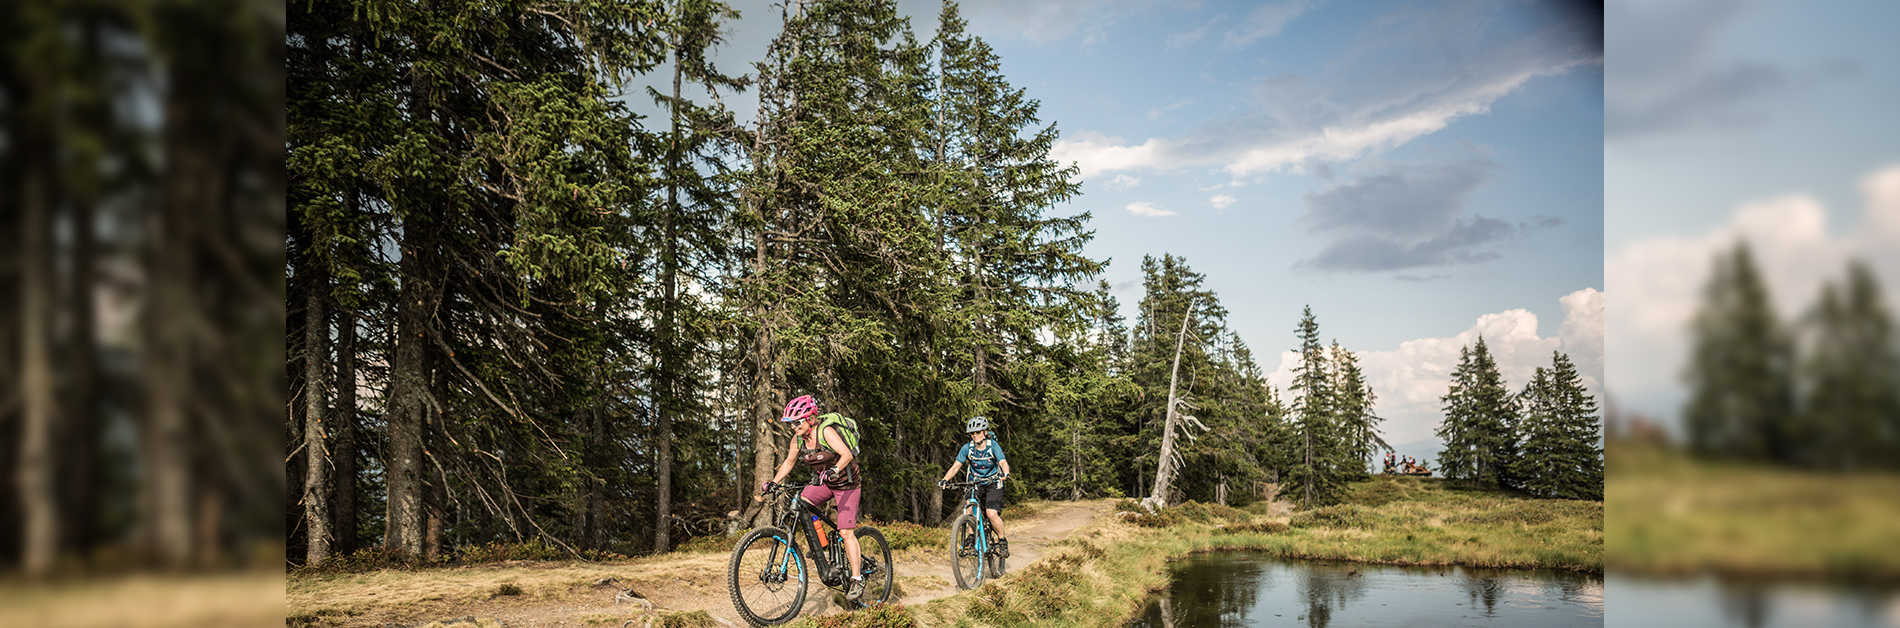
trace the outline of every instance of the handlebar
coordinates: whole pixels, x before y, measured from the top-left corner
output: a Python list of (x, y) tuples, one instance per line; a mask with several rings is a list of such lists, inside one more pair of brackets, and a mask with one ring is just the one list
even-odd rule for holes
[(800, 491), (809, 486), (817, 485), (816, 482), (807, 483), (793, 482), (775, 484), (769, 491), (762, 491), (758, 494), (763, 495), (774, 493), (780, 493), (796, 491)]
[(979, 481), (969, 481), (949, 482), (942, 485), (946, 489), (958, 489), (969, 488), (993, 484), (1000, 485), (1002, 481), (1000, 477), (991, 479)]

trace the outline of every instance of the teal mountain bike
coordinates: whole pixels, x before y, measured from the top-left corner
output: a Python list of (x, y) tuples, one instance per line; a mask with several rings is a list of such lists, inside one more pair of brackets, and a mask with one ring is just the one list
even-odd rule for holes
[(965, 489), (965, 509), (951, 524), (951, 549), (954, 555), (953, 570), (959, 587), (963, 589), (976, 589), (987, 579), (1001, 577), (1005, 572), (1005, 558), (996, 552), (996, 537), (977, 499), (977, 488), (994, 482), (1000, 487), (1000, 479), (972, 482), (952, 482), (944, 484), (947, 489)]
[[(809, 582), (814, 578), (841, 593), (848, 583), (847, 554), (834, 521), (797, 495), (804, 485), (778, 485), (766, 493), (773, 506), (773, 525), (752, 529), (736, 544), (729, 563), (728, 582), (729, 595), (740, 616), (753, 626), (772, 626), (790, 622), (802, 612)], [(890, 600), (894, 578), (890, 548), (883, 534), (874, 528), (863, 526), (855, 528), (863, 559), (858, 567), (865, 581), (865, 590), (857, 603), (846, 602), (846, 610), (883, 605)], [(806, 541), (802, 550), (797, 541), (801, 535)], [(807, 556), (815, 569), (807, 571)]]

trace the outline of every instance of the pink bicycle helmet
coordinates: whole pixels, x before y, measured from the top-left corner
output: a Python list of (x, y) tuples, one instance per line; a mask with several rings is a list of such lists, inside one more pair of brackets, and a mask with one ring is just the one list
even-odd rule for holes
[(787, 422), (800, 421), (816, 415), (817, 411), (815, 400), (809, 394), (792, 399), (786, 406), (781, 420)]

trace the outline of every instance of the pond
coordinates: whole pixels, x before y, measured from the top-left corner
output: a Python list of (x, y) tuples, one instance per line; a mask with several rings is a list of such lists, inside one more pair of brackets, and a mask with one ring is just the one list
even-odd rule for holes
[(1173, 566), (1171, 587), (1150, 600), (1141, 617), (1128, 626), (1152, 628), (1291, 625), (1319, 628), (1330, 626), (1512, 626), (1545, 627), (1602, 626), (1604, 621), (1604, 582), (1601, 576), (1556, 571), (1475, 569), (1456, 567), (1412, 567), (1279, 560), (1248, 551), (1198, 554)]
[(1613, 602), (1609, 610), (1609, 624), (1617, 627), (1694, 628), (1738, 627), (1743, 628), (1815, 627), (1820, 628), (1900, 628), (1900, 586), (1864, 586), (1802, 582), (1725, 581), (1712, 577), (1688, 579), (1654, 579), (1612, 574), (1607, 580), (1606, 589)]

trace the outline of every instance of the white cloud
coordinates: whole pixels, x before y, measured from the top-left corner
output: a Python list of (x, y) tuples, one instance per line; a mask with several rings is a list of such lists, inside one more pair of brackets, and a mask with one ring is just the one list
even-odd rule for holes
[(1149, 119), (1155, 120), (1168, 113), (1193, 103), (1192, 99), (1178, 101), (1162, 107), (1151, 109), (1148, 114)]
[(1166, 49), (1172, 50), (1193, 44), (1204, 38), (1210, 29), (1218, 23), (1225, 20), (1227, 16), (1221, 15), (1209, 20), (1201, 26), (1192, 30), (1172, 34), (1166, 39), (1165, 44)]
[(1234, 197), (1225, 195), (1216, 195), (1209, 199), (1210, 204), (1217, 209), (1224, 209), (1234, 204), (1238, 200)]
[[(1085, 132), (1060, 140), (1052, 151), (1061, 162), (1077, 161), (1084, 173), (1204, 166), (1218, 167), (1237, 177), (1306, 169), (1310, 164), (1351, 160), (1386, 151), (1445, 128), (1461, 118), (1488, 113), (1493, 102), (1522, 88), (1535, 77), (1564, 74), (1576, 67), (1601, 65), (1600, 25), (1584, 20), (1557, 20), (1514, 29), (1498, 18), (1496, 6), (1473, 4), (1426, 12), (1397, 11), (1360, 36), (1345, 52), (1325, 62), (1315, 75), (1285, 74), (1259, 78), (1243, 98), (1250, 103), (1247, 112), (1234, 117), (1210, 121), (1184, 136), (1147, 138), (1138, 143)], [(1262, 28), (1272, 22), (1262, 17)]]
[(1156, 207), (1151, 203), (1147, 202), (1136, 202), (1126, 206), (1127, 211), (1139, 215), (1157, 217), (1177, 215), (1176, 212)]
[(1223, 44), (1223, 48), (1233, 48), (1247, 45), (1257, 40), (1277, 35), (1287, 23), (1310, 7), (1308, 0), (1290, 0), (1285, 2), (1276, 2), (1265, 4), (1257, 8), (1236, 28), (1227, 32)]
[(1058, 164), (1067, 164), (1073, 162), (1080, 167), (1080, 174), (1084, 177), (1103, 172), (1149, 168), (1161, 162), (1165, 140), (1151, 139), (1139, 146), (1121, 146), (1122, 138), (1105, 136), (1094, 131), (1083, 131), (1057, 141), (1050, 151), (1051, 158)]
[(1130, 176), (1125, 174), (1119, 174), (1105, 184), (1108, 189), (1121, 190), (1131, 189), (1138, 186), (1141, 181), (1139, 178)]
[[(1742, 204), (1729, 221), (1699, 235), (1659, 237), (1633, 242), (1605, 260), (1606, 287), (1618, 295), (1617, 303), (1606, 310), (1608, 387), (1638, 410), (1663, 416), (1673, 416), (1685, 394), (1681, 378), (1689, 349), (1688, 325), (1697, 309), (1716, 254), (1732, 250), (1738, 241), (1747, 241), (1782, 322), (1793, 321), (1808, 310), (1824, 282), (1840, 278), (1850, 256), (1867, 261), (1887, 286), (1900, 276), (1900, 165), (1893, 165), (1864, 177), (1860, 185), (1865, 205), (1858, 226), (1843, 235), (1828, 232), (1828, 210), (1814, 197), (1797, 194)], [(1890, 311), (1900, 311), (1900, 290), (1884, 289)]]
[[(970, 32), (996, 32), (1018, 36), (1033, 43), (1045, 45), (1059, 42), (1079, 34), (1084, 46), (1100, 41), (1106, 28), (1122, 19), (1140, 12), (1155, 4), (1155, 0), (1039, 0), (1035, 2), (1023, 2), (1019, 0), (965, 0), (961, 5), (963, 13), (972, 23)], [(931, 16), (929, 22), (934, 25), (937, 8), (931, 8), (918, 14)]]
[[(1395, 350), (1379, 351), (1354, 349), (1378, 399), (1374, 410), (1386, 420), (1381, 429), (1387, 442), (1395, 444), (1430, 439), (1442, 417), (1441, 398), (1449, 387), (1451, 373), (1458, 363), (1461, 349), (1474, 344), (1481, 335), (1496, 361), (1507, 386), (1514, 391), (1522, 388), (1538, 367), (1550, 367), (1553, 351), (1562, 351), (1575, 363), (1586, 387), (1601, 398), (1602, 364), (1602, 291), (1587, 287), (1560, 298), (1566, 316), (1555, 336), (1540, 337), (1538, 316), (1524, 308), (1482, 315), (1467, 329), (1451, 337), (1418, 339), (1403, 342)], [(1298, 363), (1298, 353), (1282, 352), (1279, 367), (1268, 378), (1288, 400), (1287, 389)]]
[(1602, 380), (1604, 372), (1604, 293), (1591, 287), (1571, 293), (1560, 299), (1565, 313), (1565, 318), (1559, 329), (1558, 336), (1563, 351), (1571, 356), (1584, 380), (1586, 387), (1594, 391), (1603, 391)]

